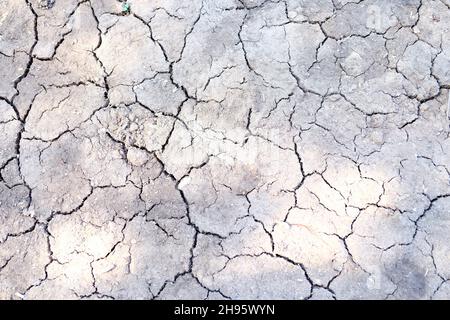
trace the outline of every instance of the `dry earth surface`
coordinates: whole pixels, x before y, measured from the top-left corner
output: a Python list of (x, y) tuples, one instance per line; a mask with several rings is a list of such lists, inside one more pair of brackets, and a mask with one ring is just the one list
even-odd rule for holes
[(0, 0), (0, 299), (450, 299), (450, 145), (448, 99), (450, 84), (450, 0), (130, 0), (126, 3), (113, 0)]

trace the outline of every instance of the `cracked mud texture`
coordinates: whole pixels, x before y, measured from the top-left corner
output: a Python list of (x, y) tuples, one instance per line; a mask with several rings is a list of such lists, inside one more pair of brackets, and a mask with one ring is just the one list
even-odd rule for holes
[(450, 138), (449, 129), (450, 49), (450, 2), (446, 0), (191, 0), (129, 0), (130, 12), (123, 15), (120, 2), (113, 0), (0, 0), (0, 299), (450, 299)]

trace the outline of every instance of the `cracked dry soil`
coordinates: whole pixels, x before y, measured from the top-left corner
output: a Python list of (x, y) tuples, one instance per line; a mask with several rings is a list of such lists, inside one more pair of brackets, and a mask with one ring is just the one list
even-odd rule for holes
[(0, 0), (0, 299), (450, 299), (450, 145), (448, 99), (450, 84), (450, 0), (128, 0), (130, 12), (122, 13), (123, 3), (113, 0), (57, 0), (43, 6), (40, 0)]

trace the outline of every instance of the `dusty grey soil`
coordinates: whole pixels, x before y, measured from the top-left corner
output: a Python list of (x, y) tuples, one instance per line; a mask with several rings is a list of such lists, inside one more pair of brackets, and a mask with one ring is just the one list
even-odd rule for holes
[(113, 0), (0, 0), (0, 299), (72, 298), (151, 299), (183, 298), (188, 299), (359, 299), (450, 299), (450, 145), (448, 103), (450, 84), (450, 0), (427, 0), (129, 0), (126, 4)]

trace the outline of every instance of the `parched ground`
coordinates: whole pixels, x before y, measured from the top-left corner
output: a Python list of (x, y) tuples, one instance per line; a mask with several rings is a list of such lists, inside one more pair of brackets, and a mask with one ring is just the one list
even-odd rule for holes
[(450, 147), (448, 94), (450, 87), (450, 0), (130, 0), (125, 3), (114, 0), (25, 0), (0, 0), (0, 299), (170, 299), (450, 299)]

